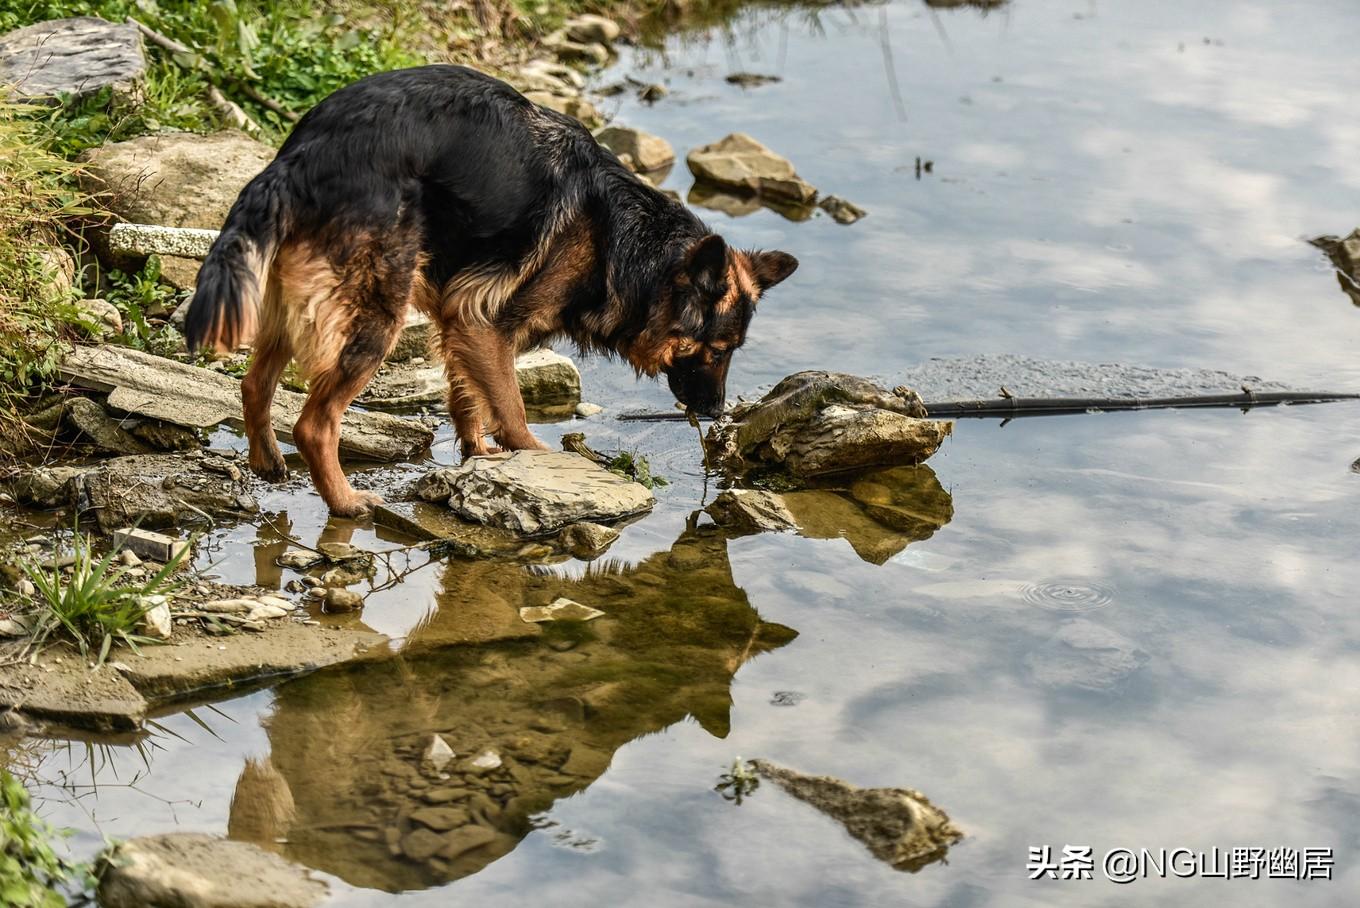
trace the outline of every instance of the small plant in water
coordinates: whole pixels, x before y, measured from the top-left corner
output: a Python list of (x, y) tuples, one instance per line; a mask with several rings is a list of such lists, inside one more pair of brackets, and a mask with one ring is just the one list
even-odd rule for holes
[(756, 791), (760, 783), (759, 777), (751, 763), (738, 756), (733, 762), (728, 772), (721, 774), (715, 789), (724, 799), (739, 805)]
[(662, 476), (652, 473), (648, 460), (645, 456), (634, 451), (626, 451), (620, 450), (605, 464), (606, 469), (633, 480), (649, 489), (669, 485), (668, 480)]
[(54, 830), (33, 812), (28, 792), (16, 777), (0, 767), (0, 904), (17, 908), (59, 908), (68, 904), (61, 889), (91, 890), (95, 883), (89, 865), (71, 862), (56, 853), (52, 842), (65, 834)]
[(32, 626), (34, 649), (40, 647), (54, 634), (66, 634), (87, 659), (95, 651), (100, 665), (105, 661), (114, 642), (122, 642), (136, 651), (138, 644), (158, 641), (134, 632), (148, 611), (161, 602), (180, 585), (170, 579), (188, 551), (187, 546), (149, 579), (139, 584), (125, 585), (121, 583), (127, 568), (113, 565), (119, 550), (113, 549), (96, 561), (89, 540), (76, 530), (73, 542), (73, 561), (68, 575), (57, 559), (45, 566), (30, 558), (20, 561), (20, 567), (36, 589), (32, 597), (39, 609)]

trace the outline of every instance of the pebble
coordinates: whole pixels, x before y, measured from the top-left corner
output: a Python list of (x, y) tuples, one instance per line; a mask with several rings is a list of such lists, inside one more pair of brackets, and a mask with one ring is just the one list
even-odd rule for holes
[(333, 588), (326, 590), (324, 596), (324, 607), (327, 612), (339, 613), (352, 611), (363, 607), (364, 597), (358, 592), (342, 588)]
[(577, 404), (575, 408), (575, 415), (581, 418), (588, 418), (603, 412), (605, 408), (600, 405), (584, 401)]
[(140, 566), (143, 563), (141, 558), (133, 551), (129, 549), (124, 549), (119, 556), (122, 564), (132, 567)]

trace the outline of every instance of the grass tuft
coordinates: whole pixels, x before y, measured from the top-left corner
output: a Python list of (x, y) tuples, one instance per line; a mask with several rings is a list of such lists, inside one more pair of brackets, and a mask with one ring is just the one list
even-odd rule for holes
[(55, 562), (45, 567), (32, 558), (21, 559), (19, 567), (36, 589), (32, 597), (39, 608), (33, 627), (33, 649), (40, 647), (54, 635), (67, 637), (76, 645), (85, 659), (97, 651), (97, 663), (102, 665), (116, 641), (137, 650), (138, 644), (158, 642), (135, 632), (146, 613), (180, 587), (172, 578), (188, 550), (188, 546), (150, 578), (139, 584), (123, 584), (126, 567), (113, 564), (119, 550), (113, 549), (96, 560), (89, 540), (76, 530), (73, 545), (73, 563), (69, 574)]

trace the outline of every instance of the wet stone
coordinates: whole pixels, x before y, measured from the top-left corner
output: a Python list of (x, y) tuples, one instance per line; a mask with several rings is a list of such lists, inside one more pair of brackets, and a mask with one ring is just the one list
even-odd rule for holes
[(467, 788), (443, 787), (441, 788), (432, 788), (422, 793), (421, 797), (426, 803), (434, 805), (445, 804), (465, 799), (472, 793)]
[(583, 457), (568, 452), (525, 451), (470, 458), (460, 466), (436, 470), (417, 482), (416, 493), (425, 501), (444, 501), (457, 515), (472, 521), (532, 535), (557, 530), (574, 522), (619, 519), (649, 510), (655, 504), (651, 491), (606, 469)]
[(468, 825), (448, 833), (444, 837), (440, 854), (444, 857), (451, 860), (471, 850), (484, 846), (496, 839), (496, 833), (493, 829), (484, 826)]
[(444, 839), (434, 831), (421, 827), (413, 830), (401, 839), (401, 852), (408, 858), (415, 861), (424, 861), (439, 853), (444, 846)]
[(952, 423), (927, 419), (925, 407), (916, 393), (902, 386), (890, 392), (865, 379), (842, 373), (806, 371), (786, 377), (758, 401), (740, 404), (711, 427), (706, 439), (710, 455), (732, 474), (768, 470), (803, 480), (816, 476), (878, 466), (919, 463), (931, 457), (952, 431)]
[(531, 623), (540, 623), (558, 621), (590, 621), (602, 616), (604, 612), (563, 597), (560, 597), (547, 606), (537, 606), (523, 607), (518, 611), (522, 620)]
[(411, 812), (410, 818), (413, 822), (429, 828), (437, 832), (444, 832), (468, 824), (471, 820), (468, 811), (460, 808), (448, 807), (424, 807)]

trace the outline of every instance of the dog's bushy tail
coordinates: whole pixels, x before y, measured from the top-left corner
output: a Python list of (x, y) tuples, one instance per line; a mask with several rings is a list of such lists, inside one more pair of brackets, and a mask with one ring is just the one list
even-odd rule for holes
[(259, 324), (260, 310), (273, 260), (287, 227), (289, 211), (289, 194), (286, 168), (275, 161), (244, 188), (231, 210), (221, 232), (201, 266), (185, 323), (185, 336), (190, 352), (204, 348), (227, 353), (251, 341)]

